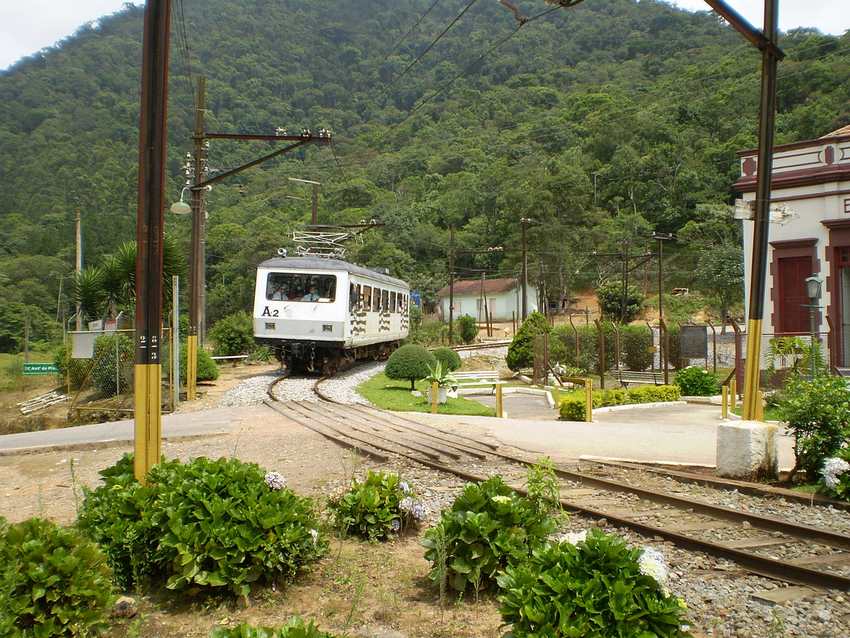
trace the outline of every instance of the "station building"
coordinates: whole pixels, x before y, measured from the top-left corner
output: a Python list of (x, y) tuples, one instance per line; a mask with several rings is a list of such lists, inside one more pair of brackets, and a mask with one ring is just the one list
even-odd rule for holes
[[(453, 315), (455, 319), (463, 315), (470, 315), (482, 324), (485, 320), (483, 301), (486, 297), (487, 310), (493, 322), (510, 322), (514, 316), (521, 322), (522, 296), (520, 281), (514, 278), (495, 278), (482, 281), (481, 279), (454, 281)], [(450, 287), (446, 286), (437, 292), (441, 319), (447, 321), (449, 316)], [(526, 291), (527, 309), (528, 313), (538, 310), (538, 296), (536, 287), (529, 284)]]
[[(850, 367), (850, 125), (816, 139), (774, 146), (769, 237), (768, 268), (763, 329), (765, 336), (762, 353), (773, 336), (796, 335), (804, 337), (810, 334), (810, 311), (805, 280), (814, 274), (822, 283), (816, 322), (821, 341), (829, 351), (830, 364), (837, 367)], [(745, 202), (753, 202), (756, 195), (757, 149), (739, 152), (741, 176), (733, 186)], [(745, 219), (743, 223), (746, 301), (749, 297), (754, 221)]]

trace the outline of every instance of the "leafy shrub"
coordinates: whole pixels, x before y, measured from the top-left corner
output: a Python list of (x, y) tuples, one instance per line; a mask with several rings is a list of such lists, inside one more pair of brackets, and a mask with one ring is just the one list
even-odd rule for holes
[(843, 378), (830, 376), (820, 376), (812, 380), (800, 378), (792, 378), (785, 390), (779, 404), (780, 418), (786, 422), (795, 439), (796, 469), (804, 469), (810, 478), (818, 476), (826, 458), (835, 456), (843, 444), (850, 436), (850, 393)]
[(334, 525), (344, 533), (357, 535), (372, 541), (386, 539), (394, 535), (402, 533), (425, 517), (425, 507), (414, 500), (415, 496), (407, 483), (400, 480), (397, 474), (369, 471), (364, 481), (353, 480), (350, 489), (328, 503), (334, 518)]
[(103, 394), (112, 395), (118, 392), (132, 392), (135, 355), (133, 340), (125, 334), (99, 336), (95, 341), (94, 356), (90, 378), (93, 385)]
[(72, 389), (78, 389), (85, 383), (91, 364), (91, 359), (79, 359), (71, 358), (71, 350), (68, 345), (64, 344), (55, 350), (53, 362), (58, 369), (62, 384), (67, 379)]
[(415, 381), (426, 377), (429, 373), (429, 367), (435, 366), (437, 360), (434, 355), (423, 346), (416, 344), (407, 344), (394, 351), (389, 358), (384, 373), (388, 378), (398, 380), (410, 380), (412, 390), (415, 386)]
[(293, 617), (286, 625), (277, 629), (254, 627), (246, 624), (242, 624), (235, 628), (217, 628), (211, 633), (210, 638), (335, 638), (332, 634), (320, 631), (312, 621), (308, 623), (297, 617)]
[(433, 354), (437, 361), (442, 364), (443, 369), (450, 372), (457, 370), (461, 367), (461, 359), (457, 352), (447, 347), (441, 347), (434, 350)]
[(539, 312), (532, 312), (527, 317), (514, 337), (509, 347), (506, 360), (508, 367), (514, 371), (532, 366), (534, 361), (534, 342), (535, 336), (550, 332), (550, 326), (544, 315)]
[(536, 549), (528, 560), (510, 565), (498, 576), (500, 609), (504, 622), (512, 625), (511, 635), (517, 638), (535, 638), (541, 636), (574, 636), (578, 637), (641, 636), (664, 638), (683, 638), (689, 635), (683, 629), (683, 607), (678, 599), (666, 593), (653, 577), (640, 571), (641, 549), (629, 549), (620, 537), (593, 530), (575, 546), (569, 542), (546, 544)]
[(284, 487), (282, 478), (275, 473), (265, 473), (256, 465), (234, 459), (213, 461), (202, 457), (185, 464), (174, 461), (157, 464), (148, 475), (146, 486), (142, 487), (132, 479), (132, 456), (126, 455), (119, 463), (103, 472), (105, 484), (87, 495), (81, 511), (80, 524), (86, 534), (101, 545), (112, 564), (117, 565), (116, 579), (123, 587), (153, 574), (168, 576), (167, 587), (173, 589), (192, 587), (228, 587), (237, 594), (247, 595), (253, 582), (293, 576), (301, 565), (321, 555), (325, 546), (318, 532), (318, 520), (309, 499), (299, 497)]
[[(217, 365), (206, 350), (199, 348), (197, 352), (197, 370), (196, 381), (209, 381), (216, 380), (219, 375), (219, 370)], [(181, 357), (180, 368), (181, 383), (186, 384), (187, 358), (187, 346), (184, 342), (181, 346), (180, 357)]]
[(678, 371), (675, 376), (675, 383), (680, 389), (682, 394), (686, 396), (713, 396), (720, 393), (720, 386), (717, 378), (706, 370), (697, 366), (690, 366)]
[(478, 326), (476, 321), (472, 316), (464, 314), (457, 319), (458, 333), (464, 344), (471, 344), (477, 336), (478, 332)]
[(113, 577), (117, 585), (125, 590), (151, 576), (156, 570), (156, 548), (158, 540), (158, 530), (152, 528), (149, 519), (144, 519), (143, 514), (149, 511), (154, 499), (156, 482), (168, 472), (174, 463), (158, 464), (150, 474), (149, 486), (143, 486), (134, 479), (133, 455), (125, 454), (117, 463), (100, 472), (104, 483), (93, 491), (83, 488), (85, 496), (78, 517), (78, 526), (83, 533), (100, 546), (113, 573)]
[[(597, 298), (602, 312), (607, 319), (614, 320), (620, 322), (622, 318), (625, 324), (635, 320), (643, 308), (644, 295), (636, 288), (632, 286), (628, 286), (624, 304), (622, 282), (613, 281), (604, 284), (597, 289)], [(623, 318), (623, 310), (625, 306), (625, 315)]]
[[(476, 592), (494, 582), (497, 572), (513, 561), (526, 559), (534, 546), (543, 541), (556, 527), (555, 521), (532, 500), (519, 496), (497, 475), (482, 483), (468, 485), (448, 510), (444, 511), (440, 522), (425, 533), (423, 544), (426, 548), (425, 557), (433, 564), (429, 576), (437, 583), (444, 567), (448, 582), (454, 589), (463, 592), (470, 584)], [(444, 534), (447, 557), (445, 567), (438, 564), (437, 537)]]
[(830, 495), (840, 499), (850, 501), (850, 448), (844, 447), (838, 455), (839, 456), (825, 459), (821, 471), (821, 478), (825, 488)]
[[(576, 335), (571, 326), (560, 325), (553, 330), (553, 336), (550, 340), (550, 360), (559, 363), (582, 370), (586, 373), (597, 373), (599, 368), (599, 346), (598, 331), (595, 325), (589, 325), (577, 326), (579, 342), (579, 354), (576, 356)], [(614, 367), (616, 354), (614, 346), (615, 342), (613, 328), (610, 323), (604, 323), (603, 328), (606, 343), (605, 356), (606, 371)]]
[(678, 325), (668, 325), (668, 335), (669, 351), (667, 355), (668, 359), (668, 364), (678, 371), (686, 365), (686, 361), (682, 359), (681, 354), (680, 329)]
[(34, 518), (15, 525), (0, 525), (0, 635), (45, 638), (56, 636), (89, 636), (105, 628), (113, 599), (109, 570), (102, 555), (95, 544), (85, 539), (74, 529), (60, 527), (49, 521)]
[(629, 370), (644, 371), (652, 365), (654, 354), (651, 350), (653, 343), (653, 335), (648, 327), (636, 325), (634, 326), (623, 326), (620, 330), (620, 343), (622, 354), (622, 361)]
[[(622, 389), (613, 389), (593, 392), (593, 408), (605, 407), (628, 404), (636, 404), (662, 402), (678, 401), (681, 396), (678, 386), (671, 385), (661, 386), (640, 386), (626, 390)], [(569, 395), (561, 401), (559, 407), (559, 415), (562, 420), (577, 421), (584, 421), (585, 415), (585, 400), (583, 395)]]
[(253, 318), (248, 312), (242, 311), (227, 316), (216, 322), (209, 332), (209, 337), (215, 344), (215, 354), (225, 356), (248, 354), (253, 350), (256, 344), (254, 339)]

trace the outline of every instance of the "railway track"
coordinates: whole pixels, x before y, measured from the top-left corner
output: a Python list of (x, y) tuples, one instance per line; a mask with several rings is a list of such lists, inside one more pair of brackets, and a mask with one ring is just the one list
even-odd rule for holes
[(500, 348), (509, 346), (512, 342), (511, 340), (505, 340), (501, 341), (485, 342), (483, 343), (452, 346), (452, 349), (459, 352), (463, 351), (491, 349)]
[[(797, 585), (850, 591), (850, 536), (840, 532), (728, 507), (664, 490), (646, 488), (629, 482), (559, 466), (555, 470), (561, 484), (561, 504), (566, 510), (606, 521), (612, 526), (626, 528), (650, 537), (660, 537), (688, 550), (698, 551), (729, 560), (750, 572)], [(399, 457), (475, 482), (486, 480), (485, 476), (466, 470), (470, 464), (480, 465), (489, 462), (521, 469), (532, 465), (533, 461), (471, 436), (415, 421), (405, 416), (366, 406), (337, 403), (322, 393), (323, 378), (316, 381), (313, 388), (320, 401), (279, 401), (274, 394), (274, 386), (286, 378), (281, 376), (270, 385), (266, 405), (280, 414), (342, 446), (382, 462)], [(522, 486), (513, 486), (522, 493)]]

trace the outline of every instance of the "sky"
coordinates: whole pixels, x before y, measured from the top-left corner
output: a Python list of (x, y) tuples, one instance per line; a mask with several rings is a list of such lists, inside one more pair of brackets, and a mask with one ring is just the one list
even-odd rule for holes
[[(54, 43), (71, 34), (83, 24), (121, 9), (126, 0), (0, 0), (0, 71), (20, 59)], [(780, 0), (780, 29), (787, 30), (800, 26), (817, 28), (826, 33), (840, 34), (850, 28), (850, 0)], [(760, 26), (762, 21), (763, 0), (726, 0), (755, 25)], [(692, 10), (703, 10), (708, 8), (703, 0), (671, 0), (673, 4)], [(136, 0), (133, 4), (142, 4), (141, 0)]]

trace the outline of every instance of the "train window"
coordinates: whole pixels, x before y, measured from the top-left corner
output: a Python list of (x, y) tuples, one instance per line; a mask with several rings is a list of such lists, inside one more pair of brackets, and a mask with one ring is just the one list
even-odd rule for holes
[(381, 311), (388, 311), (389, 305), (389, 291), (385, 290), (382, 290), (381, 295)]
[(349, 305), (351, 310), (357, 309), (359, 298), (360, 286), (353, 283), (350, 286), (350, 292)]
[(363, 295), (361, 301), (361, 308), (368, 311), (371, 307), (372, 289), (370, 286), (363, 286)]
[(328, 303), (335, 301), (336, 285), (336, 276), (301, 273), (278, 273), (269, 273), (267, 280), (266, 299), (277, 301), (303, 301)]
[(394, 314), (397, 310), (397, 293), (394, 291), (390, 292), (389, 305), (389, 311)]
[(375, 288), (373, 292), (371, 310), (374, 312), (380, 312), (381, 294), (382, 290)]

